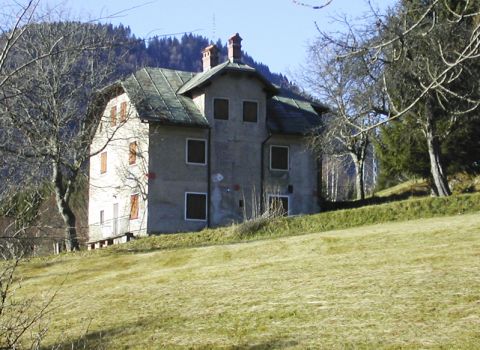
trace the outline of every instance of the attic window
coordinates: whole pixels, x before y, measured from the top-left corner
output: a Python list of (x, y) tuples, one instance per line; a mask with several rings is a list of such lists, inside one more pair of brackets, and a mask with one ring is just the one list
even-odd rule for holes
[(215, 98), (214, 101), (214, 119), (227, 120), (228, 120), (229, 116), (229, 99)]
[(206, 165), (206, 140), (200, 139), (186, 139), (186, 164)]
[(116, 124), (117, 112), (117, 108), (116, 106), (112, 106), (110, 110), (110, 124), (111, 126), (115, 126)]
[(270, 169), (273, 170), (279, 170), (288, 171), (289, 169), (289, 147), (287, 146), (273, 146), (273, 144), (270, 148)]
[(243, 104), (243, 121), (246, 122), (257, 122), (258, 110), (258, 103), (253, 101), (244, 101)]

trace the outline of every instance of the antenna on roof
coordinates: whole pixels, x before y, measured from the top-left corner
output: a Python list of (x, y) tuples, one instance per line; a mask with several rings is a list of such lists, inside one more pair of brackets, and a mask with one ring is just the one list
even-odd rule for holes
[(212, 20), (212, 39), (211, 37), (212, 42), (215, 42), (216, 34), (216, 24), (215, 13), (213, 13)]

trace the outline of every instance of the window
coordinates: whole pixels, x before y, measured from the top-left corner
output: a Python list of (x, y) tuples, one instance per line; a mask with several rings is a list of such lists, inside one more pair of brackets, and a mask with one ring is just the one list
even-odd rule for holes
[(215, 119), (228, 120), (229, 116), (229, 100), (227, 99), (215, 98), (214, 101), (214, 117)]
[(273, 170), (289, 170), (289, 147), (287, 146), (271, 146), (270, 151), (270, 169)]
[(271, 195), (269, 197), (269, 209), (275, 213), (279, 212), (278, 213), (286, 217), (289, 213), (289, 197), (287, 196)]
[(206, 140), (198, 139), (186, 139), (186, 160), (187, 164), (193, 164), (206, 165)]
[(100, 213), (100, 219), (99, 221), (100, 225), (104, 225), (105, 220), (104, 219), (104, 210), (101, 210)]
[(249, 101), (244, 101), (243, 104), (243, 121), (248, 122), (257, 122), (258, 108), (258, 104), (257, 102)]
[(100, 156), (101, 161), (100, 172), (102, 174), (106, 173), (107, 169), (107, 152), (102, 152)]
[(120, 108), (120, 120), (122, 123), (126, 122), (127, 118), (127, 104), (125, 101), (121, 103)]
[(204, 193), (188, 193), (188, 191), (185, 195), (185, 220), (194, 220), (205, 221), (207, 218), (207, 195)]
[(110, 124), (111, 126), (115, 126), (116, 124), (116, 118), (117, 110), (116, 106), (112, 106), (110, 112)]
[(137, 194), (132, 194), (130, 198), (130, 220), (137, 219), (138, 219), (139, 209), (139, 195)]
[(129, 164), (132, 165), (136, 163), (137, 153), (137, 143), (136, 141), (129, 143)]

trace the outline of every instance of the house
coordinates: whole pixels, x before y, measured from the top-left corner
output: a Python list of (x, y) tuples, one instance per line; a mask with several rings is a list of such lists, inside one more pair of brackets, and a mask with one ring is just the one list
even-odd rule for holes
[(293, 215), (317, 212), (320, 189), (318, 159), (308, 147), (308, 134), (320, 125), (320, 116), (327, 108), (298, 96), (285, 93), (265, 79), (257, 70), (243, 63), (241, 56), (241, 38), (237, 33), (228, 40), (228, 61), (219, 64), (217, 48), (213, 44), (203, 50), (203, 72), (197, 73), (158, 68), (143, 68), (124, 80), (107, 87), (99, 93), (100, 122), (91, 147), (89, 198), (89, 249), (125, 241), (132, 237), (150, 234), (192, 231), (242, 221), (274, 204), (281, 207), (286, 215)]

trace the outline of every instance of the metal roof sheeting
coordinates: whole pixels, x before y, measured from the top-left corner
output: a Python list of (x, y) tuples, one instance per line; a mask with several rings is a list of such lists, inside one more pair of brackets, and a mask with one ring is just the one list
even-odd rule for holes
[(233, 63), (228, 61), (205, 72), (196, 73), (159, 68), (144, 68), (131, 75), (120, 84), (122, 86), (137, 110), (141, 119), (164, 124), (200, 127), (209, 127), (208, 120), (204, 117), (190, 97), (183, 95), (196, 88), (200, 88), (220, 73), (225, 71), (254, 74), (265, 84), (266, 90), (279, 95), (267, 99), (267, 127), (271, 133), (299, 135), (306, 135), (314, 129), (320, 128), (321, 118), (318, 111), (322, 112), (328, 109), (324, 106), (314, 104), (309, 100), (301, 96), (285, 90), (278, 89), (253, 68), (241, 63)]

